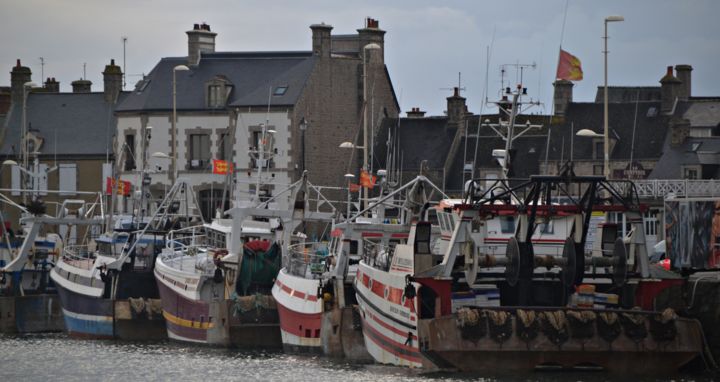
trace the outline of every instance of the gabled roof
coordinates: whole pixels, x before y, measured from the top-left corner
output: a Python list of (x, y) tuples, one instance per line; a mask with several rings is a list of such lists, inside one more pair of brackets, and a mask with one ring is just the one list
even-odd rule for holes
[[(227, 104), (229, 106), (267, 106), (269, 101), (272, 106), (295, 105), (314, 66), (315, 59), (311, 52), (219, 52), (217, 53), (202, 53), (198, 66), (190, 66), (190, 71), (176, 71), (176, 98), (178, 110), (213, 110), (206, 105), (206, 84), (218, 77), (225, 79), (232, 87)], [(118, 112), (137, 111), (172, 110), (172, 92), (173, 68), (178, 65), (187, 65), (187, 57), (172, 57), (162, 59), (118, 108)], [(268, 95), (280, 86), (288, 88), (283, 95)]]
[(675, 114), (689, 121), (691, 127), (717, 127), (720, 123), (720, 98), (712, 98), (694, 99), (692, 98), (688, 101), (684, 101), (678, 102)]
[[(44, 155), (105, 155), (110, 147), (115, 130), (114, 104), (105, 103), (104, 92), (94, 93), (29, 93), (27, 100), (26, 114), (28, 130), (44, 140), (39, 152)], [(22, 104), (13, 104), (4, 128), (4, 137), (0, 151), (0, 155), (13, 156), (20, 154), (20, 140), (22, 128)], [(127, 96), (127, 92), (120, 92), (118, 103)]]

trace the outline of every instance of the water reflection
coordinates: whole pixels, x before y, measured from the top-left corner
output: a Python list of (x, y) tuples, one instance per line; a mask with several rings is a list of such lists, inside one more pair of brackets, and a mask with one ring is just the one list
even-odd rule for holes
[[(0, 353), (2, 359), (0, 369), (0, 381), (117, 381), (130, 382), (155, 380), (164, 381), (314, 381), (449, 381), (602, 381), (627, 379), (602, 373), (537, 373), (488, 377), (447, 373), (424, 373), (402, 368), (378, 365), (353, 365), (320, 357), (290, 355), (278, 352), (250, 351), (187, 345), (168, 341), (158, 342), (89, 341), (72, 339), (60, 334), (42, 334), (44, 335), (0, 336)], [(662, 379), (668, 381), (696, 381), (712, 380), (710, 375)], [(654, 382), (661, 379), (645, 379)]]

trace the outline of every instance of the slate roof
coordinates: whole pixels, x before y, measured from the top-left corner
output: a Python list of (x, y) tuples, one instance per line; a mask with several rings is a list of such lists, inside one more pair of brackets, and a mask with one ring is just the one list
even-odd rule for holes
[[(176, 71), (177, 97), (177, 110), (212, 110), (206, 106), (205, 87), (207, 83), (218, 76), (222, 76), (232, 84), (232, 89), (227, 102), (228, 106), (268, 106), (269, 90), (281, 86), (288, 86), (285, 95), (270, 97), (270, 104), (280, 106), (295, 105), (314, 66), (315, 59), (311, 52), (230, 52), (202, 53), (199, 65), (190, 67), (189, 71)], [(172, 110), (172, 80), (173, 68), (178, 65), (187, 65), (187, 57), (170, 57), (161, 59), (149, 74), (139, 82), (135, 89), (118, 108), (118, 112), (165, 110)]]
[[(570, 160), (571, 127), (573, 127), (573, 160), (593, 160), (593, 139), (574, 136), (577, 131), (586, 128), (603, 133), (603, 105), (595, 103), (573, 103), (568, 106), (564, 119), (545, 115), (520, 115), (517, 119), (516, 135), (523, 130), (522, 125), (528, 120), (533, 124), (543, 124), (540, 130), (531, 130), (513, 141), (514, 157), (512, 162), (513, 178), (526, 178), (540, 172), (540, 165), (545, 159), (548, 129), (550, 133), (550, 149), (547, 159), (551, 161)], [(385, 120), (381, 126), (375, 141), (375, 168), (385, 168), (387, 131), (396, 127), (403, 158), (403, 169), (419, 169), (421, 160), (426, 160), (428, 167), (438, 169), (443, 167), (454, 137), (454, 130), (446, 132), (447, 117), (406, 118)], [(633, 125), (635, 123), (633, 159), (643, 159), (658, 160), (662, 155), (668, 128), (667, 117), (659, 114), (660, 102), (637, 102), (637, 119), (635, 115), (636, 103), (627, 104), (612, 104), (609, 108), (609, 123), (612, 135), (617, 141), (610, 158), (629, 160), (633, 141)], [(476, 169), (501, 169), (492, 157), (492, 149), (505, 149), (505, 142), (488, 126), (480, 125), (478, 134), (479, 115), (470, 115), (468, 119), (469, 133), (467, 139), (463, 136), (456, 156), (446, 176), (447, 190), (462, 190), (463, 168), (465, 162), (472, 163), (477, 143)], [(482, 121), (488, 119), (493, 123), (497, 122), (498, 114), (481, 116)], [(463, 152), (467, 155), (464, 162)]]
[[(688, 137), (681, 145), (671, 146), (669, 136), (665, 141), (663, 149), (663, 155), (650, 175), (650, 179), (677, 179), (682, 178), (682, 166), (689, 165), (710, 165), (716, 168), (705, 166), (703, 170), (703, 178), (719, 178), (720, 171), (717, 167), (720, 162), (720, 137), (714, 136), (712, 137)], [(674, 115), (690, 122), (690, 128), (711, 128), (720, 126), (720, 98), (702, 97), (692, 98), (688, 101), (677, 102)]]
[[(105, 156), (115, 131), (116, 120), (114, 116), (114, 105), (105, 102), (103, 93), (99, 91), (94, 93), (32, 93), (28, 94), (26, 114), (29, 131), (38, 135), (44, 140), (39, 152), (44, 155), (61, 155), (77, 156), (96, 155)], [(14, 156), (20, 154), (20, 138), (22, 127), (22, 104), (13, 104), (4, 126), (4, 136), (0, 149), (0, 156)], [(119, 96), (119, 103), (127, 96), (127, 92), (121, 92)]]

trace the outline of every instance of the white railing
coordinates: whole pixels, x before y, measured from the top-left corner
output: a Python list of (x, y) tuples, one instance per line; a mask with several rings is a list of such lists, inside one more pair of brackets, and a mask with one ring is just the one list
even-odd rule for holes
[[(633, 180), (640, 199), (655, 198), (664, 198), (670, 195), (685, 197), (711, 197), (720, 196), (720, 180), (700, 180), (678, 179), (673, 180), (659, 179), (651, 180)], [(617, 189), (623, 191), (627, 187), (627, 183), (610, 181)]]

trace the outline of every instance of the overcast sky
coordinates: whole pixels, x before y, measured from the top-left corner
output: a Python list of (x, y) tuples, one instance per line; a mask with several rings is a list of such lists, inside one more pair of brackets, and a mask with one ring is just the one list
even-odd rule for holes
[[(0, 4), (0, 63), (4, 66), (1, 86), (9, 86), (9, 72), (18, 58), (33, 70), (33, 81), (41, 83), (40, 56), (45, 60), (44, 75), (61, 81), (61, 91), (71, 91), (70, 82), (83, 76), (83, 63), (96, 91), (102, 90), (102, 70), (112, 57), (121, 65), (123, 60), (122, 36), (127, 36), (126, 61), (128, 89), (162, 57), (187, 55), (186, 31), (195, 23), (207, 22), (217, 34), (216, 51), (311, 50), (310, 24), (324, 22), (334, 26), (333, 34), (354, 33), (368, 16), (378, 19), (386, 34), (386, 62), (403, 111), (417, 106), (433, 115), (443, 114), (450, 88), (457, 85), (460, 71), (469, 109), (480, 112), (485, 88), (491, 101), (497, 98), (501, 85), (500, 67), (505, 64), (536, 64), (523, 71), (524, 84), (531, 96), (545, 104), (533, 112), (551, 112), (552, 84), (555, 74), (566, 0), (465, 1), (315, 0), (254, 1), (224, 0), (189, 1), (183, 0), (68, 0), (64, 1), (2, 0)], [(626, 21), (609, 24), (609, 85), (657, 86), (668, 65), (689, 64), (693, 66), (692, 96), (720, 96), (720, 0), (609, 0), (603, 1), (569, 0), (562, 46), (581, 60), (585, 78), (574, 87), (575, 101), (593, 102), (597, 86), (603, 85), (603, 19), (609, 15), (623, 15)], [(519, 75), (511, 65), (507, 70), (504, 86), (514, 86)]]

